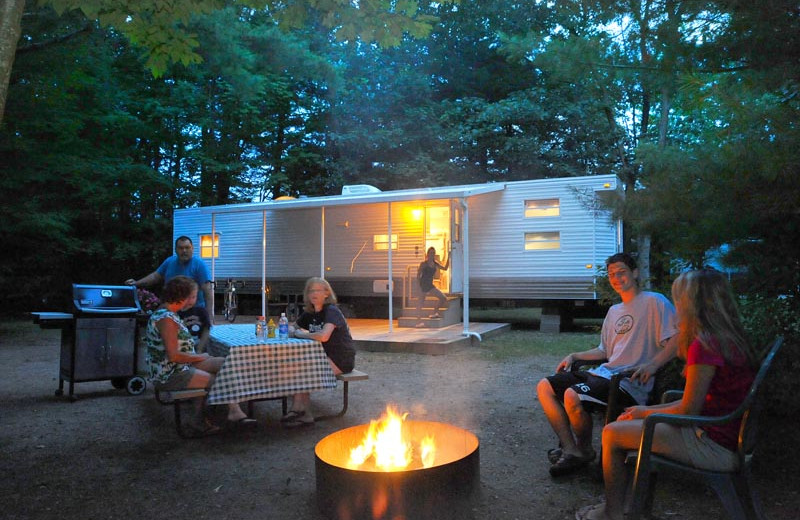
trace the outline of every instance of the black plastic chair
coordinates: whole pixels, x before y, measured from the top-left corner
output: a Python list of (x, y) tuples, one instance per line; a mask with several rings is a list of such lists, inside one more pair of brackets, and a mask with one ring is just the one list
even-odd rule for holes
[[(762, 519), (763, 515), (760, 505), (751, 487), (751, 461), (755, 450), (758, 420), (763, 404), (763, 384), (775, 356), (782, 346), (783, 338), (779, 336), (771, 346), (757, 374), (745, 399), (737, 409), (727, 415), (716, 417), (663, 414), (653, 414), (645, 418), (639, 450), (629, 452), (627, 462), (635, 466), (631, 494), (631, 500), (626, 518), (634, 520), (651, 515), (653, 497), (658, 471), (665, 468), (689, 474), (702, 480), (718, 494), (730, 518), (737, 520)], [(655, 425), (659, 423), (695, 427), (724, 424), (741, 417), (736, 454), (738, 459), (735, 469), (729, 472), (714, 471), (698, 469), (655, 454), (651, 453)]]

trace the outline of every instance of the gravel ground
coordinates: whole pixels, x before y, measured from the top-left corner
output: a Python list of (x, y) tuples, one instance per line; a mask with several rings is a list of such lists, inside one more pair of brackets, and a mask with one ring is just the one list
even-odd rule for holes
[[(279, 425), (280, 407), (278, 400), (256, 405), (257, 430), (250, 432), (230, 432), (198, 440), (183, 440), (176, 436), (171, 408), (157, 404), (150, 389), (136, 397), (112, 388), (108, 381), (76, 384), (77, 402), (56, 396), (59, 333), (16, 322), (0, 322), (0, 351), (5, 362), (0, 370), (0, 447), (2, 451), (0, 489), (3, 519), (96, 519), (167, 518), (171, 520), (230, 519), (324, 519), (315, 502), (314, 446), (321, 438), (337, 430), (377, 418), (389, 402), (409, 413), (411, 419), (450, 423), (474, 432), (480, 440), (480, 485), (463, 518), (500, 520), (511, 519), (572, 519), (578, 507), (598, 501), (603, 489), (588, 471), (555, 482), (548, 476), (545, 452), (556, 443), (534, 397), (534, 384), (559, 361), (542, 356), (490, 362), (485, 347), (468, 347), (444, 356), (359, 352), (356, 366), (370, 375), (370, 380), (351, 384), (350, 409), (344, 417), (298, 430), (285, 430)], [(797, 449), (781, 459), (780, 438), (789, 428), (769, 428), (765, 442), (775, 448), (763, 457), (771, 462), (756, 465), (758, 487), (770, 519), (796, 518), (800, 503), (795, 472)], [(695, 485), (663, 478), (656, 499), (656, 513), (660, 518), (692, 519), (725, 518), (716, 496)], [(316, 409), (334, 411), (342, 403), (340, 390), (313, 394)]]

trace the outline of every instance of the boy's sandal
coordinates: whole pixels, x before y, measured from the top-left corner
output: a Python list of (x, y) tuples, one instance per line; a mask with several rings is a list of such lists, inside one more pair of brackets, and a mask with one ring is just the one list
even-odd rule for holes
[[(548, 460), (552, 466), (552, 464), (556, 464), (561, 457), (563, 453), (562, 448), (559, 447), (548, 450), (547, 455)], [(596, 452), (593, 448), (589, 453), (578, 458), (583, 461), (588, 462), (592, 462), (596, 457)]]
[(605, 501), (597, 504), (583, 507), (576, 512), (575, 516), (576, 520), (603, 520), (607, 518), (605, 511)]
[(551, 465), (556, 463), (561, 457), (562, 453), (562, 449), (559, 447), (548, 450), (547, 455), (548, 460)]
[(584, 467), (589, 463), (585, 458), (569, 454), (562, 454), (558, 461), (552, 465), (549, 470), (551, 476), (556, 477), (564, 476), (573, 473), (579, 469)]

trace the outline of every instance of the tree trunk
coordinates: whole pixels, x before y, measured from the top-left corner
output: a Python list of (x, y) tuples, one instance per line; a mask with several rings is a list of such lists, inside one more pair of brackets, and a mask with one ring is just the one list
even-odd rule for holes
[(25, 0), (3, 0), (0, 4), (0, 126), (4, 118), (4, 110), (7, 98), (8, 88), (12, 67), (14, 60), (18, 41), (21, 34), (21, 21), (25, 4)]
[(650, 235), (639, 235), (637, 238), (637, 245), (638, 255), (637, 262), (639, 270), (640, 287), (644, 289), (649, 289), (652, 287), (650, 269), (650, 259), (651, 239)]

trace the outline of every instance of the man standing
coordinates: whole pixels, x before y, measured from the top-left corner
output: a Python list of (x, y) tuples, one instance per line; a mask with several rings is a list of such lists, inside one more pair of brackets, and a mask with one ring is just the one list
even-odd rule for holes
[(176, 254), (168, 258), (153, 272), (138, 280), (132, 279), (126, 280), (125, 284), (139, 287), (162, 286), (172, 278), (179, 275), (187, 276), (195, 280), (200, 289), (195, 306), (179, 314), (189, 330), (196, 339), (196, 347), (199, 352), (203, 352), (207, 343), (209, 331), (214, 314), (214, 295), (209, 270), (202, 260), (194, 256), (193, 242), (188, 236), (179, 236), (175, 243), (175, 250)]
[[(592, 427), (591, 406), (606, 405), (610, 388), (610, 379), (614, 374), (635, 368), (632, 376), (621, 381), (620, 404), (626, 407), (645, 403), (653, 385), (652, 375), (662, 366), (675, 356), (677, 343), (669, 340), (677, 334), (675, 308), (667, 298), (658, 293), (641, 290), (638, 285), (639, 274), (636, 262), (628, 253), (618, 253), (608, 258), (606, 264), (610, 285), (621, 296), (622, 302), (611, 307), (604, 319), (599, 346), (593, 349), (568, 355), (559, 364), (554, 375), (542, 379), (537, 386), (537, 393), (544, 412), (560, 442), (560, 448), (550, 449), (547, 455), (551, 463), (550, 474), (555, 477), (569, 474), (593, 461), (597, 454), (592, 447)], [(608, 360), (597, 368), (586, 371), (570, 372), (572, 363), (579, 360), (591, 361)]]

